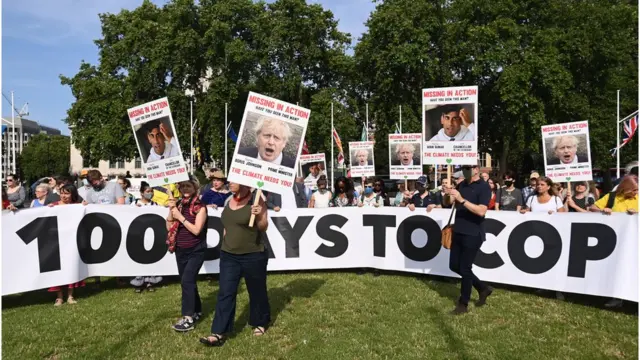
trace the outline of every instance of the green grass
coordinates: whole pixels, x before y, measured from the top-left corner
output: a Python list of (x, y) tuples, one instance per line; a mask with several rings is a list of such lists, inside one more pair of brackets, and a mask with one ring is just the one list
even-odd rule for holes
[(360, 276), (345, 272), (300, 272), (269, 275), (268, 282), (273, 324), (265, 336), (255, 339), (248, 324), (248, 297), (244, 283), (240, 285), (234, 333), (222, 348), (208, 348), (199, 344), (198, 338), (208, 334), (218, 289), (217, 282), (201, 278), (199, 285), (206, 316), (193, 332), (185, 334), (175, 333), (170, 327), (180, 314), (180, 286), (175, 282), (167, 282), (154, 293), (135, 294), (131, 288), (117, 288), (113, 280), (103, 283), (103, 291), (92, 291), (90, 285), (77, 293), (78, 304), (53, 308), (54, 295), (42, 291), (4, 297), (2, 317), (2, 359), (211, 359), (574, 359), (638, 358), (638, 327), (637, 304), (629, 303), (620, 311), (610, 311), (599, 307), (606, 299), (567, 294), (567, 302), (536, 295), (527, 289), (499, 286), (483, 309), (470, 306), (470, 314), (456, 317), (449, 314), (458, 295), (459, 283), (441, 278), (392, 273), (374, 277), (370, 274)]

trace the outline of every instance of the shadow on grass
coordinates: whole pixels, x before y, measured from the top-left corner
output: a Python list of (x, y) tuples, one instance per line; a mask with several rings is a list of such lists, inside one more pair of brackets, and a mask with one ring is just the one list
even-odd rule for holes
[[(294, 298), (310, 298), (321, 288), (325, 281), (321, 279), (296, 279), (283, 286), (276, 288), (268, 289), (268, 294), (271, 311), (271, 327), (277, 322), (277, 317), (281, 314)], [(249, 304), (247, 304), (240, 315), (235, 320), (233, 333), (229, 336), (232, 338), (236, 337), (244, 328), (248, 324), (250, 311)]]
[(451, 317), (455, 316), (434, 307), (427, 307), (427, 313), (431, 319), (432, 323), (438, 325), (436, 326), (444, 338), (449, 348), (450, 352), (458, 355), (460, 359), (469, 359), (471, 358), (465, 349), (465, 343), (457, 336), (455, 331), (451, 326)]

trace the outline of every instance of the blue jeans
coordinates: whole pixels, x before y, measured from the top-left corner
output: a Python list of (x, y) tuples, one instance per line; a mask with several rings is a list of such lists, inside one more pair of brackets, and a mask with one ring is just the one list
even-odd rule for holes
[(241, 278), (244, 277), (249, 297), (249, 304), (250, 310), (249, 325), (253, 327), (267, 327), (270, 321), (270, 307), (268, 299), (266, 281), (268, 257), (268, 251), (238, 255), (222, 251), (220, 253), (219, 291), (211, 330), (212, 334), (224, 334), (232, 332), (236, 308), (236, 299), (238, 287)]
[(449, 264), (450, 269), (461, 276), (461, 292), (459, 302), (464, 305), (468, 305), (473, 287), (479, 292), (484, 290), (488, 287), (474, 275), (472, 270), (472, 266), (476, 256), (483, 242), (483, 238), (480, 234), (475, 236), (467, 235), (453, 232)]
[(182, 290), (182, 316), (192, 316), (196, 313), (202, 312), (201, 301), (198, 291), (197, 284), (197, 276), (203, 264), (204, 260), (205, 251), (207, 247), (206, 242), (203, 241), (194, 247), (185, 249), (177, 248), (175, 254)]

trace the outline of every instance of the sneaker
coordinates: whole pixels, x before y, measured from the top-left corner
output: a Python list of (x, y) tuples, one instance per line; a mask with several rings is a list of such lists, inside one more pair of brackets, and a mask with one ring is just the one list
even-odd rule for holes
[(199, 313), (195, 313), (192, 317), (192, 318), (194, 322), (198, 322), (202, 317), (202, 312), (197, 312)]
[(455, 308), (451, 313), (453, 315), (459, 315), (464, 314), (468, 312), (467, 305), (466, 305), (459, 303), (458, 303)]
[(487, 286), (487, 288), (483, 291), (479, 293), (479, 298), (477, 302), (475, 303), (476, 307), (480, 307), (486, 304), (486, 299), (492, 294), (493, 290), (493, 288), (489, 286)]
[(194, 329), (195, 325), (193, 320), (186, 317), (183, 317), (175, 324), (171, 327), (176, 331), (181, 332), (186, 332)]

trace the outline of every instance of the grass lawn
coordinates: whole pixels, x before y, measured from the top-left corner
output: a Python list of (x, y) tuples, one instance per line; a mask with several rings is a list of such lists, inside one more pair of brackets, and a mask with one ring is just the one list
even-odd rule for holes
[[(2, 359), (211, 359), (566, 359), (638, 359), (638, 327), (637, 304), (629, 303), (620, 311), (609, 311), (600, 307), (606, 299), (567, 294), (567, 302), (537, 295), (528, 289), (499, 286), (483, 308), (470, 307), (470, 314), (456, 317), (449, 314), (458, 295), (459, 284), (442, 278), (391, 273), (376, 277), (345, 272), (303, 272), (270, 274), (268, 278), (269, 294), (274, 322), (265, 336), (255, 339), (248, 324), (248, 296), (243, 282), (239, 291), (235, 330), (225, 345), (219, 348), (209, 348), (199, 344), (198, 338), (209, 333), (218, 288), (216, 280), (200, 279), (199, 286), (206, 318), (193, 331), (182, 335), (169, 328), (180, 316), (180, 285), (174, 281), (168, 281), (154, 293), (135, 294), (132, 288), (117, 288), (114, 279), (103, 280), (102, 291), (91, 290), (91, 284), (77, 293), (78, 304), (53, 308), (54, 295), (43, 291), (3, 297), (2, 324)], [(478, 296), (474, 291), (472, 301)]]

